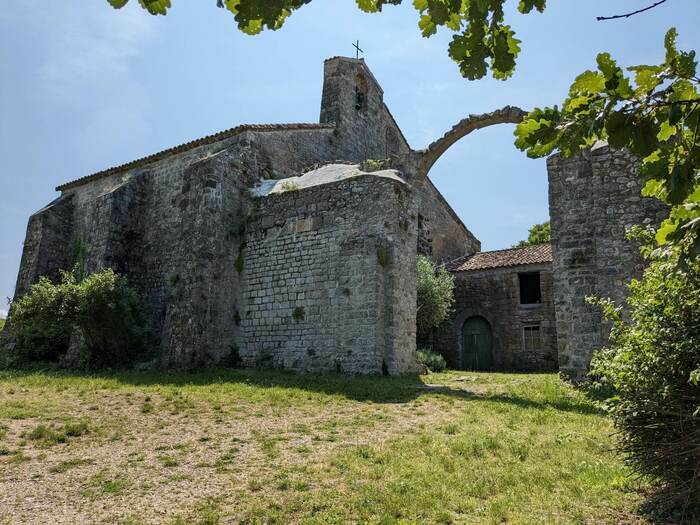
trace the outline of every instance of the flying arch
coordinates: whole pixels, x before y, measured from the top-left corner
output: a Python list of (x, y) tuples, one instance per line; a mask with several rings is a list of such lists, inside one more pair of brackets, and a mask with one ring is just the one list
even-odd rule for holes
[(513, 106), (506, 106), (502, 108), (489, 113), (470, 115), (456, 124), (439, 139), (433, 142), (425, 149), (416, 151), (418, 156), (416, 169), (420, 180), (425, 178), (434, 164), (452, 145), (465, 136), (476, 130), (498, 124), (509, 123), (517, 124), (521, 122), (528, 113), (520, 108)]

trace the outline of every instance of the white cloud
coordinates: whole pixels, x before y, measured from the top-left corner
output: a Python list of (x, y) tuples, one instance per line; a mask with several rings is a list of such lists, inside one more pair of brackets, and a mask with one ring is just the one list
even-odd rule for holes
[(117, 12), (102, 3), (90, 3), (62, 2), (48, 8), (42, 6), (41, 12), (47, 27), (58, 28), (45, 35), (48, 41), (43, 64), (38, 71), (45, 89), (52, 95), (70, 100), (77, 99), (76, 94), (111, 85), (117, 87), (125, 81), (131, 81), (130, 62), (142, 49), (155, 32), (155, 20), (136, 5), (130, 5)]
[(7, 317), (8, 311), (3, 309), (0, 309), (0, 319), (6, 319)]
[(148, 131), (147, 111), (149, 106), (149, 91), (136, 70), (137, 61), (156, 34), (158, 21), (132, 1), (121, 10), (114, 10), (104, 1), (65, 0), (61, 2), (42, 3), (11, 1), (0, 22), (20, 27), (24, 35), (36, 35), (33, 41), (36, 46), (32, 51), (33, 91), (39, 104), (43, 103), (51, 107), (52, 117), (57, 123), (63, 118), (66, 122), (64, 130), (66, 146), (89, 163), (101, 158), (116, 146), (139, 143)]

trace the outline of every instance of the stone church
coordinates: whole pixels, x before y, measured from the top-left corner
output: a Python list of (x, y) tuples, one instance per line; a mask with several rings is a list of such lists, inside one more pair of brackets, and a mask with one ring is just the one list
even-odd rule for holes
[(548, 159), (553, 245), (481, 253), (479, 240), (469, 231), (428, 178), (430, 167), (457, 139), (488, 125), (520, 122), (525, 112), (511, 107), (464, 119), (424, 150), (412, 150), (383, 100), (383, 91), (363, 59), (335, 57), (325, 61), (319, 123), (242, 125), (59, 185), (60, 196), (30, 218), (14, 297), (20, 297), (42, 275), (52, 276), (72, 266), (74, 243), (84, 246), (87, 272), (110, 267), (125, 275), (144, 298), (161, 368), (185, 368), (215, 364), (235, 352), (245, 365), (279, 367), (302, 371), (399, 374), (415, 372), (416, 253), (424, 253), (445, 264), (456, 276), (457, 305), (453, 316), (436, 331), (434, 345), (456, 368), (542, 370), (560, 369), (575, 378), (584, 373), (592, 351), (606, 340), (606, 327), (584, 298), (590, 292), (624, 298), (624, 280), (642, 269), (635, 249), (623, 240), (625, 225), (658, 221), (659, 207), (640, 198), (633, 158), (604, 146), (573, 159)]

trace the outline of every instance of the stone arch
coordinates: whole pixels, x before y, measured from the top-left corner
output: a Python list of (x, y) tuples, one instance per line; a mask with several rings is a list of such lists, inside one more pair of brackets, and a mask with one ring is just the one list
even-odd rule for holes
[(510, 123), (518, 124), (528, 113), (517, 107), (511, 106), (505, 106), (504, 108), (488, 113), (476, 115), (471, 115), (456, 124), (439, 139), (430, 144), (426, 149), (417, 151), (418, 155), (416, 170), (420, 180), (426, 177), (428, 173), (437, 160), (455, 143), (465, 136), (476, 130), (497, 124)]

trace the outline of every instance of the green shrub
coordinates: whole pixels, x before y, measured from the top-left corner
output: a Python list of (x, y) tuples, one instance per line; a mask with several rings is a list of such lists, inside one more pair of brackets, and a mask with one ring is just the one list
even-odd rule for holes
[(130, 287), (124, 277), (117, 274), (111, 269), (107, 269), (91, 275), (81, 282), (74, 285), (77, 302), (75, 323), (82, 333), (88, 352), (88, 361), (90, 365), (100, 367), (129, 364), (134, 357), (145, 349), (146, 330), (139, 297), (135, 290)]
[(284, 193), (285, 192), (291, 192), (299, 190), (299, 186), (296, 182), (292, 181), (285, 181), (281, 183), (281, 188), (280, 192)]
[(360, 168), (364, 171), (369, 173), (382, 170), (391, 169), (391, 159), (367, 159), (361, 164)]
[(417, 260), (417, 330), (419, 337), (426, 337), (431, 330), (445, 320), (451, 311), (454, 303), (454, 277), (443, 267), (437, 267), (429, 257), (418, 255)]
[(70, 319), (74, 316), (75, 309), (66, 292), (67, 284), (56, 285), (49, 279), (42, 276), (37, 283), (31, 286), (30, 291), (20, 299), (13, 302), (8, 327), (16, 338), (15, 357), (23, 361), (56, 361), (66, 353), (73, 330), (73, 326)]
[(89, 433), (89, 424), (85, 421), (73, 421), (65, 423), (64, 428), (64, 432), (66, 436), (71, 437), (78, 437), (83, 435)]
[(242, 362), (239, 349), (235, 343), (230, 346), (230, 352), (221, 359), (220, 364), (221, 366), (229, 368), (238, 368), (241, 366)]
[(67, 438), (66, 434), (40, 424), (30, 432), (26, 434), (26, 437), (42, 446), (46, 447), (57, 444), (66, 442)]
[(105, 269), (80, 280), (76, 278), (77, 272), (64, 272), (60, 283), (56, 284), (43, 276), (27, 294), (13, 303), (10, 325), (16, 340), (15, 357), (23, 361), (57, 361), (65, 355), (71, 335), (81, 335), (85, 345), (84, 359), (87, 366), (96, 368), (128, 364), (139, 353), (145, 349), (146, 332), (138, 295), (127, 283), (126, 279), (110, 269)]
[(447, 366), (447, 364), (443, 356), (428, 349), (419, 349), (417, 352), (417, 359), (418, 363), (423, 365), (433, 372), (439, 372), (445, 370)]
[(274, 360), (274, 356), (272, 350), (268, 348), (261, 348), (256, 351), (256, 367), (265, 369), (270, 368), (274, 368), (275, 363)]
[(591, 301), (602, 306), (605, 317), (613, 323), (609, 346), (596, 354), (592, 362), (590, 376), (597, 391), (612, 391), (607, 403), (620, 434), (619, 446), (628, 461), (637, 472), (661, 483), (665, 501), (680, 508), (691, 501), (697, 503), (700, 490), (700, 259), (690, 257), (680, 260), (677, 254), (655, 255), (640, 280), (634, 280), (629, 284), (628, 312), (624, 316), (622, 309), (608, 300), (595, 299)]

